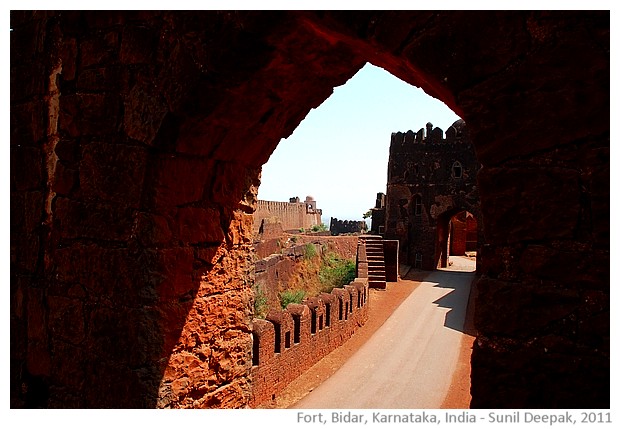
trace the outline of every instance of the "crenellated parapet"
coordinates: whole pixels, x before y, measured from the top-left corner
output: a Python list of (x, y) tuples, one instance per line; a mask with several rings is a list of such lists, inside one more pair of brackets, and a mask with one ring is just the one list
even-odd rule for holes
[(452, 146), (464, 144), (469, 145), (470, 143), (466, 125), (464, 121), (460, 119), (452, 124), (445, 132), (440, 127), (435, 127), (430, 122), (426, 124), (426, 128), (421, 128), (417, 133), (410, 130), (406, 132), (395, 132), (391, 134), (390, 154), (395, 153), (401, 153), (411, 151), (410, 146), (414, 145), (433, 146), (435, 150), (443, 147), (448, 148)]
[[(253, 338), (252, 373), (253, 394), (250, 404), (254, 408), (266, 405), (272, 400), (292, 381), (325, 356), (348, 340), (358, 328), (364, 324), (368, 317), (368, 275), (362, 270), (356, 279), (343, 287), (334, 289), (329, 293), (322, 293), (317, 296), (307, 298), (300, 304), (290, 304), (283, 310), (269, 312), (264, 320), (254, 318), (252, 332)], [(365, 248), (362, 244), (358, 251), (365, 253)], [(363, 253), (360, 259), (367, 260)]]
[(252, 332), (254, 340), (252, 362), (253, 396), (251, 402), (251, 407), (257, 407), (265, 404), (276, 397), (285, 387), (318, 361), (349, 339), (357, 329), (365, 323), (368, 317), (368, 280), (358, 278), (346, 286), (306, 299), (300, 304), (289, 304), (286, 309), (279, 311), (270, 311), (264, 320), (254, 319)]
[(330, 231), (332, 235), (347, 234), (357, 234), (365, 232), (367, 230), (367, 226), (365, 221), (352, 220), (340, 220), (336, 218), (332, 217), (330, 221)]
[(283, 230), (290, 230), (309, 229), (322, 223), (321, 218), (322, 210), (317, 208), (317, 204), (313, 197), (309, 196), (303, 202), (297, 197), (290, 198), (288, 202), (260, 200), (257, 201), (257, 207), (254, 216), (254, 224), (253, 228), (255, 235), (259, 233), (263, 220), (268, 219), (276, 220), (280, 222)]
[(393, 184), (422, 185), (429, 183), (452, 186), (456, 189), (467, 182), (475, 182), (475, 176), (479, 167), (471, 140), (464, 120), (458, 120), (452, 124), (444, 134), (443, 130), (428, 123), (425, 129), (420, 129), (416, 134), (412, 131), (392, 133), (388, 166), (388, 187)]

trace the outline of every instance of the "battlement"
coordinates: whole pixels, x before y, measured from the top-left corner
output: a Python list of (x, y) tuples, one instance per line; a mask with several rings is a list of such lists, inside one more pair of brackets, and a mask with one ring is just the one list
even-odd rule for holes
[[(253, 390), (250, 406), (255, 407), (263, 405), (274, 399), (285, 387), (318, 361), (348, 340), (368, 319), (368, 292), (369, 288), (368, 269), (358, 269), (358, 278), (342, 288), (335, 288), (330, 292), (304, 299), (301, 304), (289, 304), (283, 311), (269, 311), (265, 319), (254, 319), (252, 331), (253, 339), (252, 368)], [(367, 261), (365, 241), (358, 240), (358, 260)]]
[(344, 220), (340, 220), (336, 218), (332, 217), (330, 223), (330, 231), (332, 235), (347, 234), (357, 234), (365, 232), (367, 229), (367, 225), (365, 221)]
[(278, 219), (281, 223), (283, 231), (290, 230), (309, 229), (316, 225), (321, 225), (321, 220), (322, 210), (317, 208), (316, 202), (311, 196), (307, 196), (305, 201), (300, 201), (299, 197), (291, 197), (288, 202), (260, 200), (257, 203), (257, 208), (254, 214), (254, 234), (258, 234), (263, 219), (270, 218)]
[(445, 132), (439, 127), (434, 127), (430, 122), (426, 124), (426, 128), (422, 128), (416, 133), (410, 130), (406, 132), (393, 132), (391, 136), (390, 153), (407, 152), (412, 145), (422, 145), (436, 149), (464, 144), (470, 144), (469, 138), (465, 122), (461, 118), (452, 124)]

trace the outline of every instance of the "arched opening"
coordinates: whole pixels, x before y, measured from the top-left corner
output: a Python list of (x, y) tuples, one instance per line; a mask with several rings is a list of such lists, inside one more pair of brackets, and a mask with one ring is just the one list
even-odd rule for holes
[[(292, 228), (300, 216), (289, 216), (304, 195), (313, 194), (320, 204), (311, 196), (306, 197), (305, 206), (309, 211), (320, 209), (325, 220), (343, 215), (359, 221), (374, 199), (376, 192), (368, 192), (371, 188), (385, 193), (386, 173), (390, 156), (390, 146), (394, 132), (408, 130), (416, 125), (412, 118), (422, 117), (435, 123), (451, 124), (460, 118), (441, 102), (427, 95), (421, 90), (403, 82), (382, 69), (367, 63), (344, 85), (335, 89), (334, 94), (309, 113), (289, 138), (283, 139), (263, 167), (258, 195), (258, 205), (253, 227), (260, 232), (254, 238), (254, 244), (261, 258), (265, 258), (263, 251), (272, 242), (300, 244), (311, 234), (305, 224), (297, 224), (298, 232)], [(282, 284), (269, 283), (268, 269), (262, 264), (256, 273), (256, 282), (267, 288), (312, 288), (312, 273), (302, 260), (303, 284), (281, 275)], [(325, 317), (314, 309), (310, 311), (310, 333), (313, 338), (331, 324), (330, 304), (326, 304)], [(399, 200), (399, 213), (405, 218), (422, 216), (422, 195), (417, 195), (413, 203), (407, 198)], [(342, 309), (344, 322), (351, 320), (353, 314), (364, 305), (366, 297), (358, 292), (356, 301), (351, 295)], [(344, 248), (348, 237), (350, 247), (357, 248), (357, 237), (342, 235), (337, 247)], [(269, 234), (267, 223), (272, 226), (281, 224), (280, 238)], [(411, 177), (417, 178), (417, 164), (410, 163)], [(295, 277), (296, 264), (286, 266)], [(256, 371), (254, 379), (263, 380), (262, 374)], [(444, 138), (434, 131), (438, 144)], [(336, 240), (330, 236), (324, 240)], [(307, 353), (307, 359), (311, 359), (311, 353)], [(270, 254), (266, 259), (274, 259)], [(274, 264), (285, 264), (281, 261)]]
[(468, 211), (461, 210), (455, 213), (452, 211), (440, 218), (437, 227), (437, 243), (438, 261), (437, 268), (455, 271), (466, 271), (464, 272), (476, 271), (476, 256), (478, 248), (478, 222), (474, 215)]
[[(259, 200), (278, 201), (293, 201), (296, 197), (311, 193), (318, 198), (313, 209), (322, 208), (322, 220), (327, 226), (331, 217), (348, 221), (361, 220), (363, 215), (375, 204), (375, 197), (378, 192), (386, 193), (386, 169), (389, 161), (391, 133), (412, 129), (420, 117), (447, 126), (460, 118), (446, 104), (426, 93), (420, 88), (403, 81), (381, 67), (366, 63), (344, 84), (335, 88), (333, 94), (307, 115), (290, 136), (280, 141), (266, 163), (262, 166), (261, 179), (258, 195)], [(407, 174), (414, 175), (418, 165), (411, 165)]]
[(462, 166), (460, 162), (456, 160), (452, 166), (452, 177), (458, 179), (460, 179), (462, 176)]

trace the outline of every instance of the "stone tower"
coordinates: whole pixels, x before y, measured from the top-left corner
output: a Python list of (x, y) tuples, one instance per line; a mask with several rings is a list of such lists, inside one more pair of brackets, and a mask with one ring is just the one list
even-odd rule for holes
[[(412, 266), (429, 270), (446, 265), (450, 227), (450, 220), (453, 216), (462, 212), (468, 212), (479, 221), (481, 216), (476, 180), (479, 167), (464, 120), (457, 120), (444, 132), (430, 123), (416, 133), (409, 131), (405, 133), (392, 133), (388, 169), (387, 193), (385, 197), (384, 219), (384, 236), (389, 239), (398, 239), (400, 243), (401, 260)], [(373, 217), (382, 215), (382, 210), (374, 209)], [(478, 221), (480, 236), (482, 223)]]

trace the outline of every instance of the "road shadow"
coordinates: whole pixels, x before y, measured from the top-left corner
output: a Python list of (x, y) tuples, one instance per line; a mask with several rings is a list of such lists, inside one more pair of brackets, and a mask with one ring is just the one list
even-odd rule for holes
[[(445, 319), (444, 326), (464, 333), (468, 335), (475, 336), (476, 332), (473, 322), (473, 318), (475, 307), (477, 275), (472, 276), (471, 272), (443, 271), (441, 275), (450, 276), (463, 276), (472, 277), (469, 283), (465, 282), (458, 283), (456, 286), (450, 287), (451, 291), (434, 302), (439, 307), (448, 309)], [(441, 282), (433, 287), (446, 288)]]
[[(478, 277), (471, 271), (458, 271), (449, 269), (430, 271), (421, 270), (412, 268), (407, 271), (402, 279), (420, 282), (430, 282), (435, 283), (434, 287), (452, 290), (440, 298), (433, 302), (442, 308), (448, 309), (445, 320), (444, 325), (449, 328), (472, 336), (476, 336), (476, 331), (473, 322), (473, 318), (477, 293), (476, 285)], [(453, 276), (457, 277), (462, 276), (473, 277), (470, 284), (465, 283), (455, 287), (448, 288), (441, 282), (437, 282), (437, 274), (444, 276)]]

